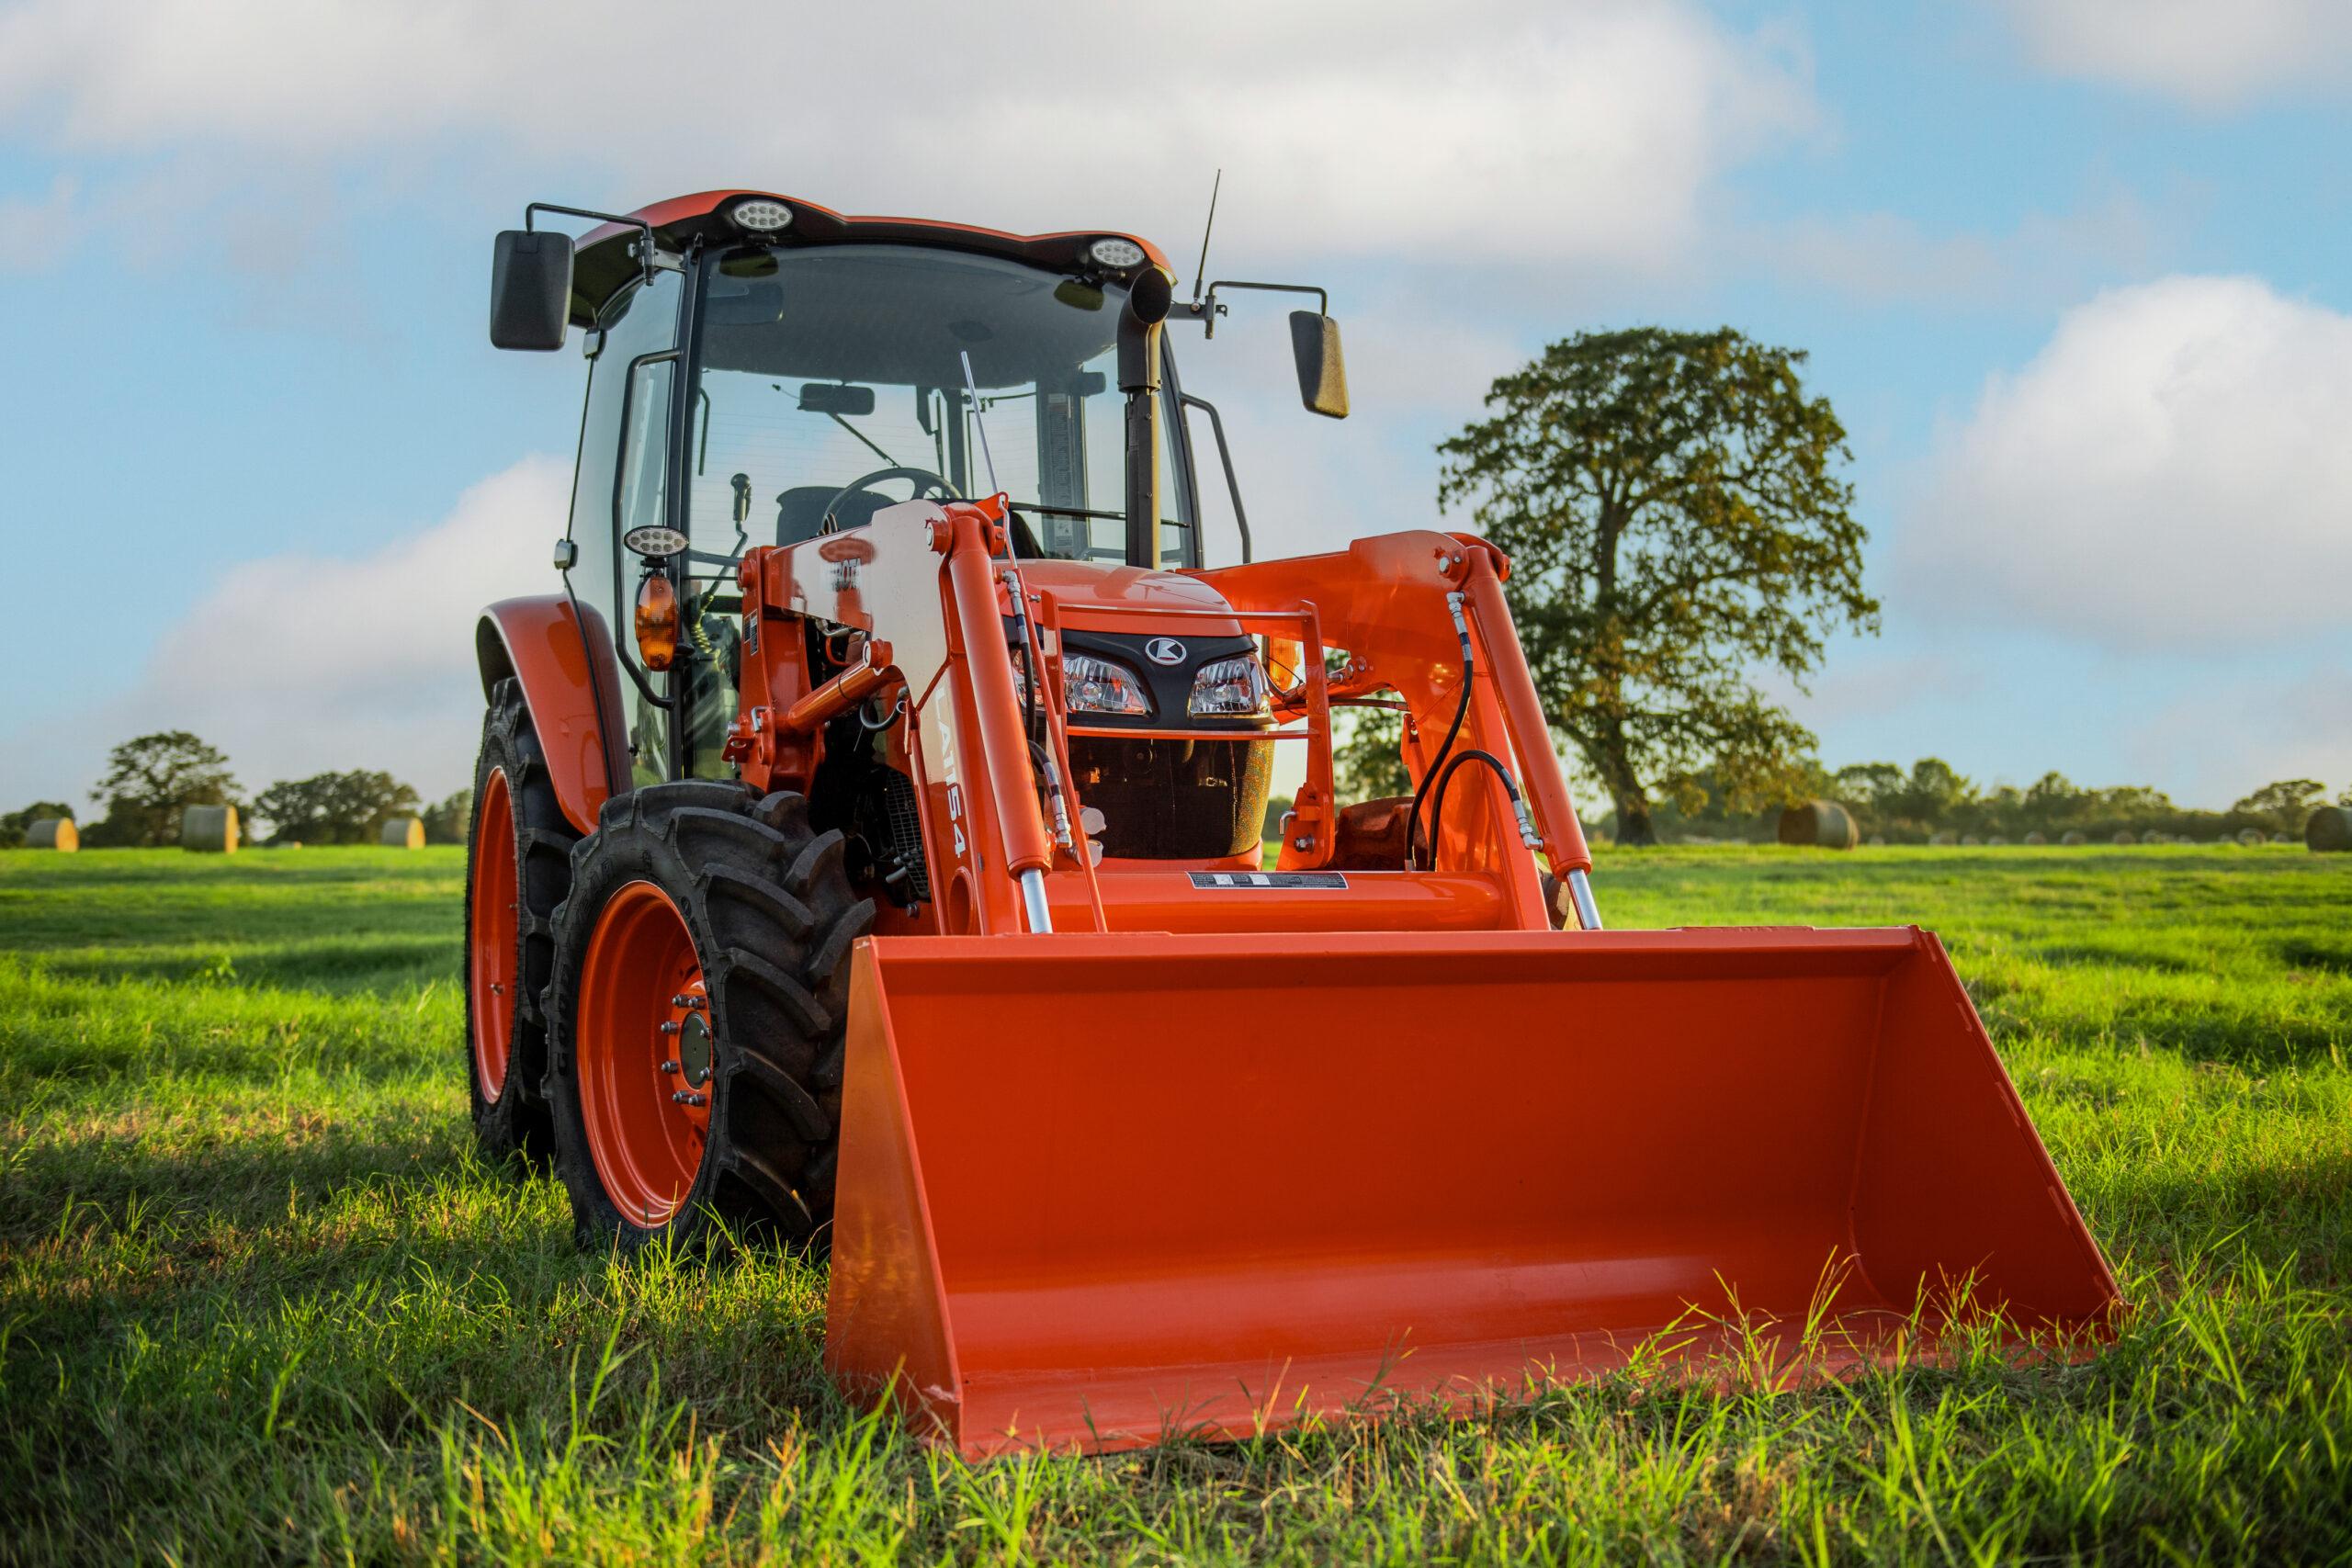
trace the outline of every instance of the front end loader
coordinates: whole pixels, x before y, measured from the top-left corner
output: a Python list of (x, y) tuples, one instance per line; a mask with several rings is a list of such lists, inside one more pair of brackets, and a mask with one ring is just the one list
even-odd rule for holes
[[(1476, 536), (1428, 530), (1363, 538), (1332, 554), (1255, 563), (1217, 411), (1180, 387), (1170, 338), (1217, 322), (1234, 283), (1179, 303), (1167, 261), (1143, 240), (1093, 231), (1025, 237), (914, 220), (851, 218), (767, 192), (719, 190), (616, 216), (536, 206), (496, 246), (491, 336), (502, 348), (556, 349), (577, 326), (592, 365), (562, 592), (492, 605), (477, 636), (488, 710), (469, 871), (467, 1074), (484, 1151), (552, 1166), (586, 1245), (626, 1249), (723, 1231), (830, 1249), (826, 1365), (845, 1391), (973, 1457), (1038, 1447), (1108, 1450), (1431, 1403), (1455, 1409), (1627, 1366), (1789, 1380), (1935, 1353), (1950, 1335), (1993, 1333), (2035, 1353), (2072, 1353), (2101, 1336), (2120, 1298), (1938, 941), (1917, 928), (1602, 930), (1588, 851), (1503, 594), (1510, 562)], [(1334, 715), (1354, 706), (1398, 713), (1410, 795), (1342, 801), (1333, 781)], [(1290, 316), (1304, 405), (1346, 413), (1337, 326), (1323, 308)], [(1193, 432), (1212, 434), (1243, 558), (1209, 564)], [(1276, 773), (1297, 783), (1271, 852), (1261, 837)], [(534, 226), (549, 210), (597, 222), (581, 240)]]

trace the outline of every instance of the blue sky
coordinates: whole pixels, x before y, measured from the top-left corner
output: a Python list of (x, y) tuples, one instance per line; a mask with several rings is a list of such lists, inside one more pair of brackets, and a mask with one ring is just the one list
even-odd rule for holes
[(622, 208), (713, 185), (766, 186), (852, 211), (908, 211), (1017, 229), (1126, 227), (1155, 235), (1189, 275), (1211, 170), (1227, 171), (1213, 272), (1327, 282), (1346, 331), (1357, 414), (1339, 426), (1297, 412), (1276, 307), (1241, 306), (1214, 344), (1183, 344), (1187, 385), (1226, 405), (1261, 550), (1312, 550), (1434, 518), (1432, 443), (1474, 415), (1484, 383), (1550, 340), (1592, 326), (1724, 323), (1812, 353), (1811, 378), (1848, 423), (1884, 634), (1840, 643), (1796, 705), (1832, 763), (1939, 753), (1982, 781), (2149, 782), (2208, 806), (2290, 773), (2352, 786), (2352, 10), (2337, 0), (1963, 0), (1949, 5), (1205, 6), (1180, 38), (1158, 15), (1049, 6), (684, 6), (666, 16), (616, 5), (175, 6), (161, 0), (24, 0), (0, 8), (0, 361), (16, 370), (0, 412), (0, 524), (24, 586), (0, 644), (17, 678), (0, 714), (0, 801), (86, 795), (112, 739), (172, 722), (223, 743), (248, 785), (331, 767), (386, 767), (435, 795), (466, 782), (478, 721), (467, 625), (481, 602), (551, 586), (582, 378), (578, 356), (498, 355), (482, 337), (490, 237), (533, 198)]

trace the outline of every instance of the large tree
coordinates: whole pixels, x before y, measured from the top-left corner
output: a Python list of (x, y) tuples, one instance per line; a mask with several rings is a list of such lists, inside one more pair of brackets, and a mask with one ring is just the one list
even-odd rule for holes
[(109, 755), (108, 769), (92, 794), (107, 809), (100, 840), (153, 847), (177, 842), (182, 809), (190, 805), (233, 804), (238, 788), (224, 754), (188, 731), (174, 730), (142, 735), (114, 747)]
[(1875, 631), (1879, 606), (1862, 589), (1860, 550), (1866, 533), (1853, 516), (1844, 431), (1826, 400), (1807, 395), (1799, 376), (1804, 354), (1760, 344), (1728, 328), (1702, 334), (1647, 328), (1574, 336), (1491, 387), (1485, 418), (1442, 445), (1441, 505), (1467, 503), (1479, 530), (1514, 558), (1507, 592), (1552, 721), (1612, 797), (1621, 843), (1654, 843), (1653, 802), (1664, 796), (1696, 810), (1702, 770), (1711, 770), (1735, 809), (1746, 810), (1801, 789), (1813, 737), (1755, 684), (1758, 671), (1774, 668), (1799, 682), (1820, 664), (1826, 635), (1844, 626)]

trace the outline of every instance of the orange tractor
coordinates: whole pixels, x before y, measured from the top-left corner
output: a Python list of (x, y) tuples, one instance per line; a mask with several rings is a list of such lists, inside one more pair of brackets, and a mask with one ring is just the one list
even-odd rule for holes
[[(843, 1388), (968, 1453), (1234, 1435), (1423, 1396), (1455, 1406), (1634, 1361), (1707, 1366), (1734, 1352), (1792, 1377), (1879, 1361), (1973, 1322), (2045, 1346), (2096, 1335), (2119, 1294), (1936, 939), (1916, 929), (1602, 931), (1581, 833), (1502, 592), (1510, 563), (1476, 536), (1417, 530), (1254, 565), (1216, 411), (1182, 388), (1169, 340), (1185, 324), (1213, 328), (1231, 283), (1180, 304), (1161, 253), (1137, 238), (1088, 231), (1026, 237), (722, 190), (616, 216), (537, 207), (496, 245), (491, 337), (500, 347), (553, 350), (578, 326), (591, 365), (561, 591), (491, 605), (477, 632), (487, 700), (468, 886), (468, 1075), (482, 1147), (552, 1161), (586, 1245), (624, 1249), (721, 1228), (830, 1247), (827, 1364)], [(1352, 705), (1400, 712), (1411, 796), (1342, 803), (1332, 784), (1333, 715)], [(1321, 308), (1289, 318), (1306, 407), (1347, 412), (1336, 325)], [(1205, 421), (1232, 497), (1241, 562), (1210, 566), (1192, 415)], [(1299, 779), (1270, 869), (1261, 836), (1276, 767)], [(602, 221), (580, 240), (531, 226), (543, 209)]]

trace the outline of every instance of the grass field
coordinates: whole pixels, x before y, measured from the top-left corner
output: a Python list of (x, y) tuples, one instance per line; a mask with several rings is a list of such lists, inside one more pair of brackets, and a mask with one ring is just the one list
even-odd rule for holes
[(621, 1265), (573, 1252), (561, 1193), (469, 1161), (457, 1040), (460, 853), (313, 850), (217, 860), (137, 852), (0, 856), (0, 1561), (2352, 1561), (2352, 862), (2285, 850), (2008, 850), (1609, 853), (1595, 886), (1612, 924), (1923, 922), (1944, 934), (2057, 1162), (2136, 1308), (2111, 1350), (2088, 1365), (1908, 1370), (1805, 1393), (1719, 1394), (1623, 1381), (1552, 1394), (1473, 1421), (1298, 1433), (1252, 1445), (964, 1467), (836, 1403), (820, 1376), (822, 1270), (771, 1252), (714, 1265), (659, 1258)]

